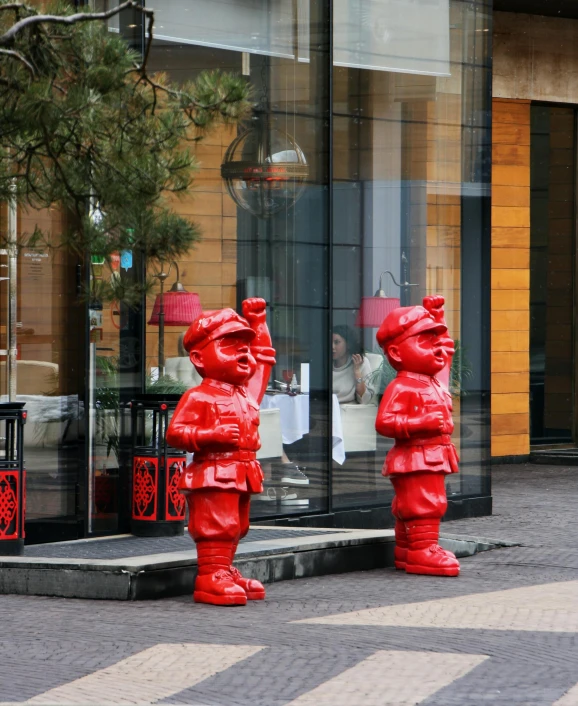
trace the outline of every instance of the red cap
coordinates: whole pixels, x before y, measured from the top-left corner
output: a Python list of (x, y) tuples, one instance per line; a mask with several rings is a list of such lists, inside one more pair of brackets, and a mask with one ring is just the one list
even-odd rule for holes
[(209, 342), (231, 334), (241, 334), (251, 340), (255, 337), (255, 333), (246, 320), (230, 308), (225, 308), (200, 317), (191, 324), (184, 337), (183, 342), (183, 346), (187, 352), (205, 347)]
[(436, 322), (428, 310), (421, 306), (398, 307), (388, 314), (381, 325), (376, 335), (377, 342), (382, 349), (386, 352), (388, 346), (394, 343), (400, 343), (404, 340), (409, 337), (425, 331), (432, 331), (439, 334), (447, 332), (447, 325)]

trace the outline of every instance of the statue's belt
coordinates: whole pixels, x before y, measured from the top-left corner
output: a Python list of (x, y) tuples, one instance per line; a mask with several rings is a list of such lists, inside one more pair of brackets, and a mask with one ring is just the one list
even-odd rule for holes
[(223, 452), (207, 453), (203, 454), (197, 453), (194, 454), (194, 462), (197, 463), (216, 461), (243, 461), (247, 462), (256, 460), (256, 452), (245, 450), (237, 450), (239, 451), (227, 452)]
[(438, 436), (421, 438), (415, 437), (407, 439), (395, 439), (395, 446), (401, 446), (405, 447), (410, 446), (423, 446), (442, 445), (447, 446), (452, 445), (451, 436), (447, 434), (439, 435)]

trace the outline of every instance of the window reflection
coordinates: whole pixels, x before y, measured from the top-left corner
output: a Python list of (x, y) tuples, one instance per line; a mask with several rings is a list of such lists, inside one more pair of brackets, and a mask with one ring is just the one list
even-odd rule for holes
[[(467, 172), (462, 146), (471, 136), (466, 126), (475, 124), (483, 105), (482, 92), (488, 74), (463, 70), (475, 55), (483, 64), (485, 56), (469, 51), (477, 40), (476, 28), (481, 30), (488, 18), (476, 5), (453, 1), (437, 4), (435, 23), (421, 24), (436, 3), (420, 3), (420, 21), (410, 30), (413, 38), (424, 32), (422, 45), (400, 45), (404, 11), (389, 25), (376, 4), (370, 6), (380, 19), (378, 37), (374, 33), (356, 62), (349, 60), (334, 68), (333, 201), (333, 352), (334, 432), (338, 427), (343, 442), (341, 459), (333, 458), (333, 501), (335, 509), (374, 504), (387, 504), (391, 496), (380, 469), (392, 441), (375, 435), (375, 410), (395, 373), (374, 341), (378, 326), (392, 307), (420, 304), (425, 294), (443, 294), (449, 331), (459, 346), (453, 373), (455, 444), (464, 447), (462, 473), (448, 483), (448, 495), (461, 493), (465, 483), (471, 493), (481, 488), (481, 437), (484, 426), (478, 394), (465, 398), (462, 382), (472, 359), (481, 360), (481, 342), (479, 336), (471, 344), (461, 336), (463, 315), (461, 258), (464, 239), (480, 242), (482, 223), (471, 221), (465, 229), (462, 222), (462, 175)], [(354, 22), (338, 11), (334, 12), (336, 47), (355, 31), (369, 33), (369, 26), (354, 30)], [(392, 49), (381, 66), (366, 59), (373, 46), (382, 49), (386, 22)], [(468, 191), (482, 198), (483, 188), (477, 181)], [(467, 178), (480, 179), (479, 173), (472, 169)], [(468, 400), (467, 416), (462, 407), (462, 398)], [(358, 390), (352, 384), (360, 379)]]

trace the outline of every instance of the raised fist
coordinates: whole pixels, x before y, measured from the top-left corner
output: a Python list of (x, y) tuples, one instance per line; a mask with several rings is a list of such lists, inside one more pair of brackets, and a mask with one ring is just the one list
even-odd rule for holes
[(444, 306), (445, 300), (443, 296), (437, 295), (423, 297), (423, 307), (431, 314), (435, 321), (440, 323), (444, 321)]
[(242, 306), (242, 312), (244, 317), (251, 324), (264, 322), (266, 318), (266, 301), (261, 298), (250, 298), (243, 301)]

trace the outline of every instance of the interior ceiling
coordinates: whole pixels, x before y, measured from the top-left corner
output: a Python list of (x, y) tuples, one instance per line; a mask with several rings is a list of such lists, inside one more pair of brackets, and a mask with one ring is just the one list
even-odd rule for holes
[(493, 4), (494, 10), (500, 11), (513, 12), (568, 18), (578, 18), (578, 0), (494, 0)]

